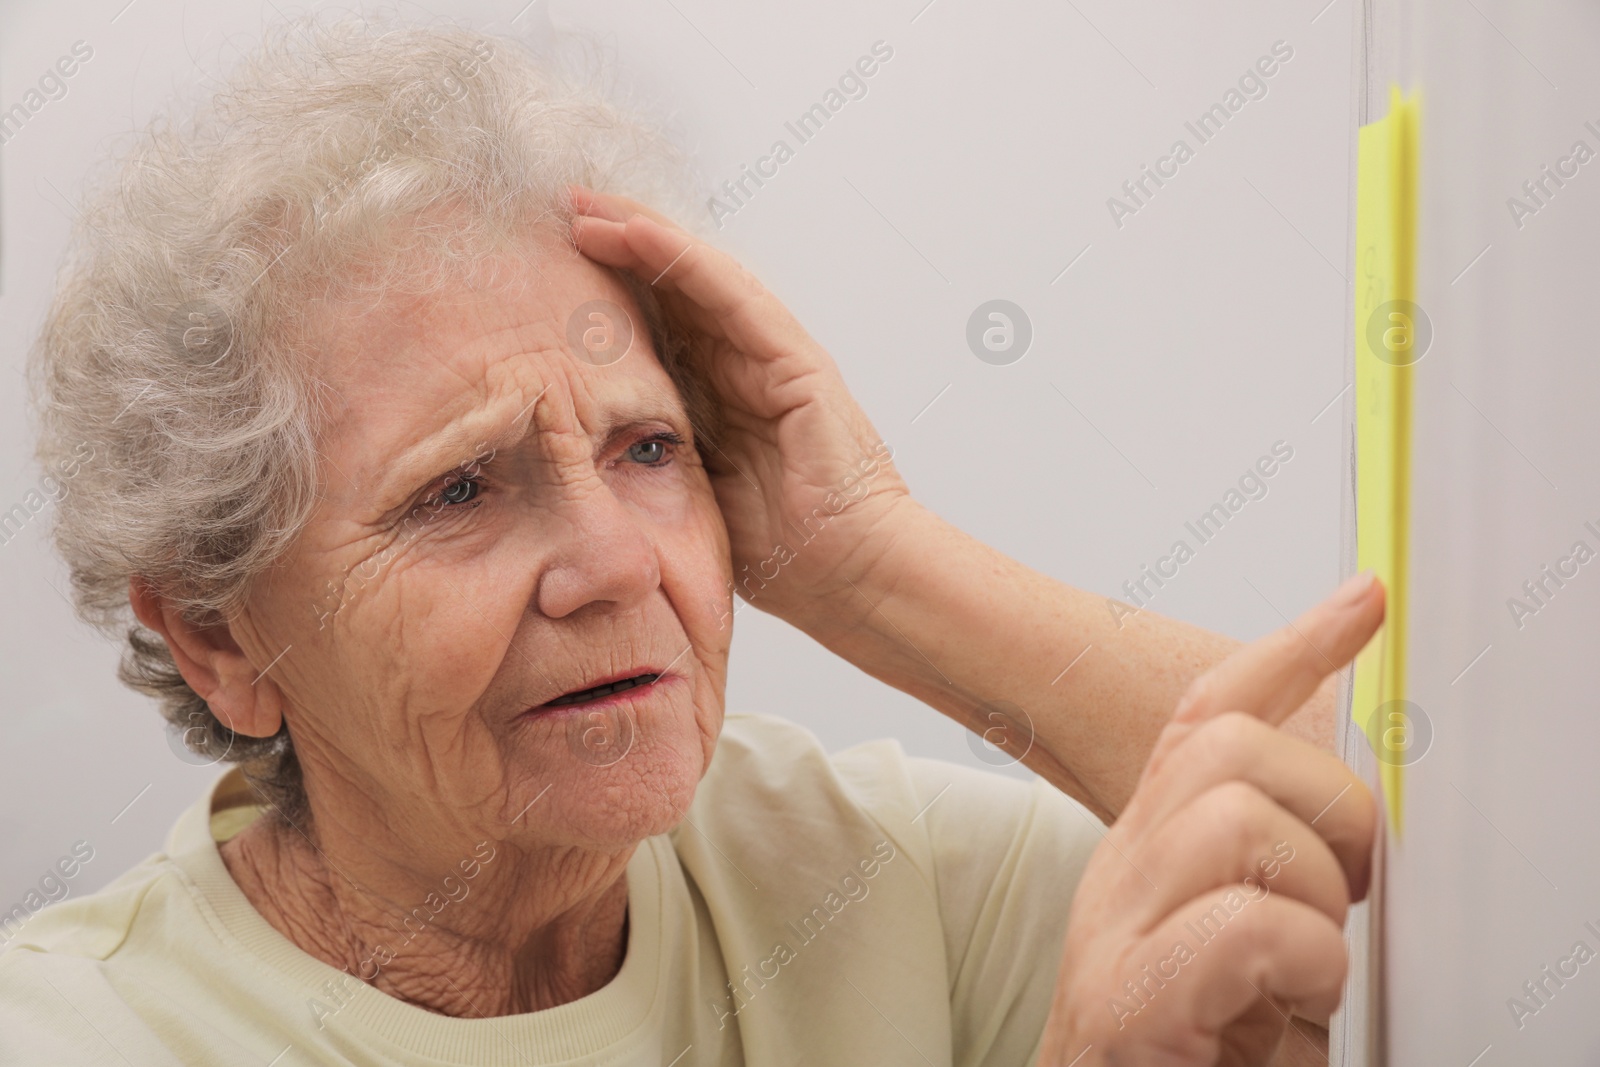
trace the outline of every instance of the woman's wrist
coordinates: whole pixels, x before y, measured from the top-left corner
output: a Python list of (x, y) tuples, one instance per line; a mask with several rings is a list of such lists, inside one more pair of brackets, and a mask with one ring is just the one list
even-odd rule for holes
[[(866, 522), (867, 533), (840, 555), (838, 561), (804, 588), (794, 589), (789, 597), (752, 602), (790, 623), (824, 645), (835, 649), (847, 635), (846, 649), (863, 637), (863, 612), (873, 614), (874, 604), (928, 577), (925, 550), (930, 530), (943, 521), (906, 493), (896, 493), (883, 500), (864, 499), (851, 507), (876, 507), (879, 511)], [(858, 666), (866, 666), (848, 652), (842, 653)]]
[(949, 653), (967, 628), (971, 589), (962, 587), (972, 576), (994, 568), (996, 553), (905, 494), (875, 522), (872, 533), (825, 583), (819, 581), (803, 603), (791, 605), (785, 619), (857, 668), (949, 715), (979, 699), (969, 684), (977, 679)]

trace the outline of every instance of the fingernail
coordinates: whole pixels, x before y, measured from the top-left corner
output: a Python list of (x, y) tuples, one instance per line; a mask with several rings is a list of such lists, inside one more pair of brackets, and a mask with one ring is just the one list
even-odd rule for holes
[(1350, 606), (1359, 602), (1370, 592), (1376, 580), (1375, 572), (1370, 568), (1354, 575), (1345, 581), (1334, 593), (1331, 601), (1338, 606)]

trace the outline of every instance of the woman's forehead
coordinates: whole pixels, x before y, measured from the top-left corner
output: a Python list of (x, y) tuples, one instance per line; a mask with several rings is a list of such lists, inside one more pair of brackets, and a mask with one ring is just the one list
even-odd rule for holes
[[(334, 394), (324, 450), (355, 458), (371, 455), (386, 463), (404, 452), (429, 451), (426, 439), (474, 436), (464, 447), (513, 432), (511, 424), (535, 421), (574, 432), (601, 433), (623, 413), (682, 421), (685, 416), (681, 398), (654, 353), (647, 330), (627, 290), (609, 273), (581, 257), (544, 265), (540, 272), (486, 287), (454, 283), (430, 295), (393, 296), (344, 318), (324, 305), (326, 347), (319, 352), (324, 380)], [(585, 347), (585, 333), (598, 330), (627, 335), (627, 346), (598, 362)]]
[(650, 348), (648, 333), (629, 290), (614, 273), (559, 242), (546, 240), (530, 247), (524, 255), (498, 254), (448, 268), (450, 272), (436, 289), (423, 293), (380, 289), (376, 295), (345, 282), (342, 294), (330, 294), (309, 307), (306, 332), (316, 341), (324, 378), (366, 380), (396, 364), (400, 353), (443, 361), (456, 353), (467, 359), (505, 344), (530, 350), (570, 348), (583, 337), (573, 326), (589, 326), (596, 306), (607, 310), (605, 326), (631, 338), (633, 350)]

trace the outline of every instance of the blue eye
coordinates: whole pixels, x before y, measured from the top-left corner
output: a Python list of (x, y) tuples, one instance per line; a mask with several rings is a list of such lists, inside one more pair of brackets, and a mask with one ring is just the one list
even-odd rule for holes
[(671, 447), (682, 444), (682, 438), (674, 432), (657, 434), (631, 445), (627, 451), (627, 455), (630, 460), (645, 466), (664, 466), (671, 455)]
[(438, 499), (445, 505), (458, 505), (467, 503), (474, 499), (482, 487), (480, 482), (474, 478), (461, 478), (445, 486), (438, 495)]
[(637, 443), (631, 446), (628, 451), (629, 458), (642, 464), (653, 465), (665, 456), (666, 444), (661, 441), (652, 439)]

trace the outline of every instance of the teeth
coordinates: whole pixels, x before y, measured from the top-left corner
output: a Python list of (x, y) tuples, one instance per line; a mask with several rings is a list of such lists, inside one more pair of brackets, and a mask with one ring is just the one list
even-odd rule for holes
[(639, 686), (653, 683), (660, 676), (653, 674), (644, 674), (616, 682), (564, 695), (548, 702), (545, 706), (560, 706), (597, 699)]

